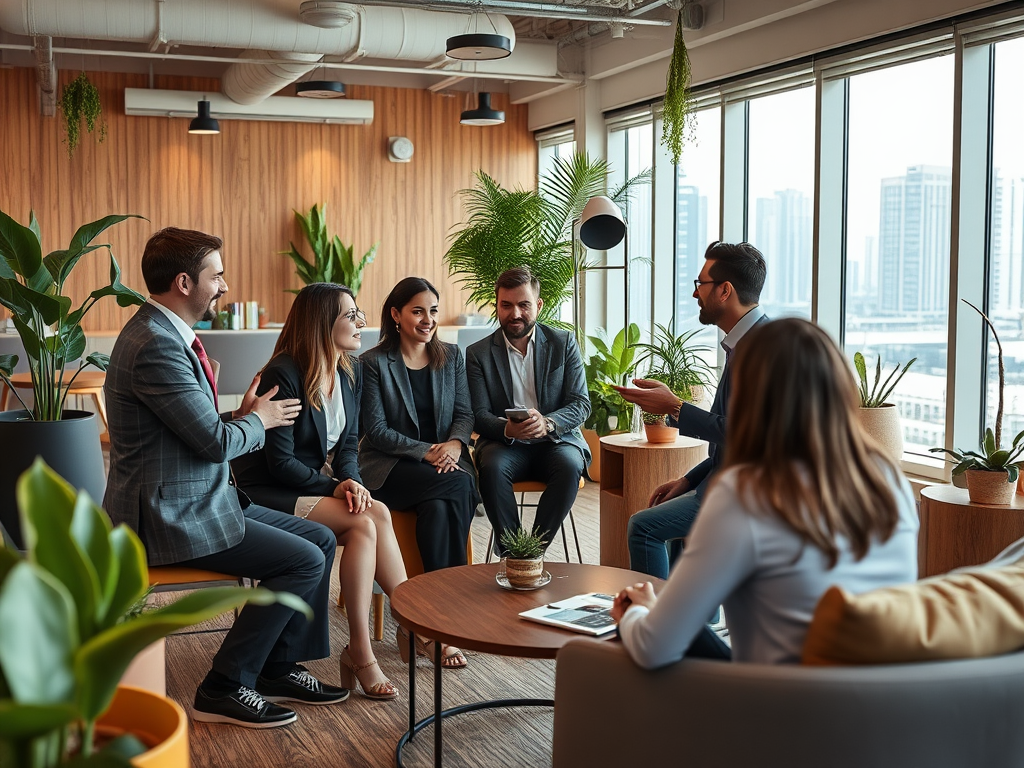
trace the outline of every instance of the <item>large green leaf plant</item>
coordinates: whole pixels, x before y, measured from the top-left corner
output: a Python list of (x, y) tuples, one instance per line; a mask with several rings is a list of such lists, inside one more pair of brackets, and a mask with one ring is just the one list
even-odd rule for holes
[[(143, 218), (135, 215), (111, 215), (79, 227), (67, 248), (42, 256), (40, 227), (33, 211), (27, 228), (0, 210), (0, 304), (10, 311), (26, 352), (32, 376), (34, 405), (30, 412), (32, 419), (40, 421), (55, 421), (61, 419), (67, 393), (74, 379), (64, 384), (62, 378), (65, 365), (81, 359), (74, 377), (89, 365), (105, 371), (110, 357), (101, 353), (93, 353), (82, 359), (87, 344), (82, 324), (84, 316), (102, 298), (112, 295), (121, 307), (144, 304), (145, 297), (121, 283), (119, 266), (108, 244), (93, 244), (93, 240), (108, 228), (128, 218)], [(94, 290), (78, 308), (72, 309), (72, 300), (62, 292), (73, 269), (84, 256), (102, 248), (108, 249), (110, 260), (108, 285)], [(18, 355), (0, 355), (0, 378), (10, 387), (10, 377), (18, 361)], [(17, 389), (11, 388), (21, 401)]]
[[(292, 259), (296, 267), (296, 273), (305, 284), (328, 282), (339, 283), (349, 287), (357, 296), (361, 288), (365, 268), (375, 260), (379, 243), (375, 243), (356, 263), (354, 255), (354, 245), (345, 246), (337, 235), (331, 236), (328, 232), (326, 222), (326, 203), (320, 206), (314, 204), (307, 215), (294, 211), (297, 220), (315, 259), (311, 262), (302, 255), (293, 242), (289, 242), (290, 250), (279, 252)], [(298, 293), (297, 289), (288, 289), (292, 293)]]
[(461, 191), (467, 218), (451, 237), (451, 243), (444, 257), (451, 275), (469, 292), (469, 303), (482, 310), (494, 305), (494, 284), (500, 274), (509, 268), (525, 266), (540, 280), (543, 305), (539, 318), (542, 322), (558, 325), (560, 307), (578, 294), (580, 274), (596, 265), (587, 259), (586, 250), (573, 235), (573, 225), (589, 199), (596, 195), (607, 195), (624, 209), (636, 187), (650, 181), (650, 171), (640, 173), (609, 193), (608, 186), (609, 165), (604, 159), (593, 159), (583, 152), (569, 157), (556, 159), (551, 169), (540, 180), (537, 190), (507, 189), (483, 171), (477, 171), (477, 186)]
[(619, 429), (628, 424), (631, 406), (613, 389), (613, 385), (627, 385), (636, 366), (634, 360), (641, 334), (637, 324), (631, 322), (627, 329), (620, 330), (609, 344), (602, 332), (588, 338), (595, 351), (589, 358), (585, 366), (586, 379), (591, 406), (591, 412), (583, 427), (595, 430), (600, 437), (611, 433), (610, 418), (616, 418)]
[[(664, 382), (674, 394), (685, 402), (697, 401), (700, 389), (710, 385), (712, 374), (710, 367), (705, 361), (704, 355), (711, 352), (711, 347), (693, 343), (694, 338), (703, 331), (699, 328), (676, 335), (673, 322), (666, 326), (656, 323), (651, 343), (635, 344), (638, 353), (637, 368), (645, 371), (644, 377)], [(665, 414), (650, 414), (644, 413), (645, 423), (661, 423)]]
[(79, 757), (68, 765), (93, 757), (95, 765), (127, 764), (117, 755), (94, 755), (94, 724), (110, 705), (120, 678), (138, 652), (174, 631), (201, 622), (247, 603), (262, 604), (280, 602), (311, 616), (310, 608), (295, 595), (234, 587), (212, 588), (196, 591), (168, 605), (141, 613), (131, 610), (149, 589), (145, 550), (137, 535), (123, 524), (113, 528), (108, 517), (85, 492), (77, 492), (39, 459), (18, 479), (17, 496), (27, 552), (24, 556), (8, 544), (0, 553), (0, 767), (50, 768), (69, 761), (69, 744), (78, 744)]

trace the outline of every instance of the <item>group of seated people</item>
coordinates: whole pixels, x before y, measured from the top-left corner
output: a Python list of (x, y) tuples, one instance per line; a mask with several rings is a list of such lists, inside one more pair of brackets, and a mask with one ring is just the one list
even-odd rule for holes
[[(571, 508), (590, 453), (579, 429), (590, 412), (583, 365), (573, 333), (536, 323), (542, 305), (539, 282), (525, 269), (508, 270), (496, 283), (498, 331), (468, 349), (466, 362), (459, 347), (438, 340), (439, 293), (426, 279), (411, 277), (398, 282), (383, 304), (379, 344), (356, 358), (365, 317), (347, 286), (312, 283), (297, 294), (272, 356), (234, 413), (217, 414), (213, 369), (191, 326), (212, 314), (215, 303), (226, 291), (218, 237), (172, 227), (152, 235), (143, 254), (142, 271), (151, 297), (120, 334), (113, 351), (106, 385), (111, 440), (110, 467), (105, 504), (113, 519), (133, 526), (146, 544), (150, 565), (177, 564), (256, 578), (266, 587), (299, 595), (314, 609), (310, 623), (280, 606), (244, 608), (227, 636), (196, 695), (192, 716), (203, 721), (271, 728), (297, 719), (280, 701), (325, 704), (344, 700), (357, 684), (368, 699), (394, 699), (399, 691), (378, 666), (370, 643), (369, 606), (374, 580), (387, 596), (407, 578), (389, 510), (415, 512), (418, 550), (426, 571), (465, 564), (470, 523), (482, 496), (500, 554), (503, 531), (520, 527), (512, 484), (525, 478), (546, 482), (535, 523), (547, 543)], [(322, 684), (297, 662), (327, 656), (327, 591), (336, 544), (343, 546), (338, 571), (349, 622), (349, 643), (340, 656), (342, 688)], [(466, 658), (456, 647), (441, 646), (444, 668), (466, 667)], [(517, 407), (524, 418), (510, 422), (504, 411)], [(395, 639), (406, 663), (408, 640)], [(475, 462), (468, 449), (477, 430)], [(421, 641), (417, 651), (430, 656), (429, 644)]]
[[(344, 701), (357, 683), (367, 698), (393, 699), (399, 691), (377, 666), (370, 642), (368, 612), (373, 581), (389, 596), (407, 577), (388, 510), (415, 511), (417, 542), (426, 571), (465, 564), (469, 524), (481, 496), (500, 551), (503, 532), (521, 525), (511, 485), (526, 478), (546, 482), (535, 523), (548, 543), (571, 507), (590, 456), (579, 429), (590, 411), (582, 360), (573, 333), (536, 323), (542, 304), (537, 280), (525, 269), (510, 269), (496, 281), (497, 331), (463, 353), (436, 338), (440, 294), (427, 280), (411, 277), (398, 282), (383, 304), (379, 344), (356, 358), (365, 319), (348, 287), (313, 283), (298, 293), (272, 357), (233, 413), (218, 414), (213, 370), (193, 330), (226, 291), (218, 237), (169, 227), (149, 238), (141, 266), (151, 298), (126, 325), (113, 349), (105, 387), (111, 444), (106, 510), (135, 529), (146, 544), (150, 565), (178, 564), (254, 578), (270, 589), (297, 594), (314, 609), (311, 621), (280, 604), (242, 609), (196, 693), (192, 714), (198, 720), (264, 728), (291, 723), (297, 714), (280, 703), (329, 704)], [(653, 413), (671, 412), (681, 432), (710, 441), (709, 459), (680, 480), (654, 490), (651, 509), (634, 516), (629, 533), (633, 569), (668, 578), (670, 541), (686, 537), (686, 546), (658, 600), (649, 583), (627, 587), (616, 600), (622, 640), (637, 663), (653, 668), (690, 654), (750, 661), (793, 662), (817, 598), (833, 582), (857, 591), (916, 577), (916, 515), (908, 485), (897, 468), (855, 423), (856, 391), (849, 368), (828, 335), (803, 319), (768, 321), (756, 305), (766, 270), (760, 252), (746, 244), (714, 243), (694, 287), (702, 321), (725, 331), (726, 366), (710, 412), (685, 403), (657, 382), (639, 380), (622, 395)], [(342, 688), (319, 682), (299, 662), (329, 656), (326, 600), (336, 545), (343, 545), (338, 572), (348, 612), (349, 643), (340, 656)], [(705, 624), (723, 601), (729, 616), (732, 652)], [(465, 667), (466, 659), (457, 648), (442, 646), (443, 667)], [(525, 409), (527, 418), (513, 422), (504, 412)], [(409, 644), (395, 637), (404, 659)]]

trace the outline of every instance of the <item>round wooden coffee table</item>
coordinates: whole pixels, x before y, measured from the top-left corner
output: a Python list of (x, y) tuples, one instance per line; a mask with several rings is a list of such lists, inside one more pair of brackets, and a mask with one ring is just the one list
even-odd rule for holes
[[(533, 591), (513, 592), (501, 588), (494, 579), (502, 564), (474, 565), (443, 569), (414, 577), (398, 586), (391, 597), (391, 610), (398, 623), (410, 632), (410, 659), (415, 659), (415, 634), (466, 649), (491, 654), (517, 657), (554, 659), (559, 649), (570, 640), (582, 636), (577, 633), (521, 619), (518, 614), (523, 611), (585, 593), (596, 592), (614, 595), (624, 587), (639, 581), (652, 581), (659, 590), (662, 581), (640, 573), (613, 567), (550, 562), (544, 565), (553, 578), (547, 586)], [(396, 748), (396, 766), (402, 768), (402, 749), (422, 728), (435, 723), (434, 765), (442, 766), (442, 720), (450, 716), (483, 709), (519, 706), (554, 706), (552, 699), (503, 699), (471, 703), (442, 710), (442, 673), (440, 644), (434, 644), (434, 714), (417, 722), (415, 718), (415, 662), (409, 667), (409, 729), (400, 739)]]

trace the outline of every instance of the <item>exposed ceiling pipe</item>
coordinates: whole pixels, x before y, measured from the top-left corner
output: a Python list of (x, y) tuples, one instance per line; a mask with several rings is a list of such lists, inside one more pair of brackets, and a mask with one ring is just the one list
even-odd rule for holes
[(494, 13), (576, 21), (613, 22), (636, 25), (669, 26), (674, 22), (666, 19), (645, 19), (613, 11), (609, 12), (602, 6), (564, 5), (545, 3), (534, 3), (523, 0), (485, 0), (481, 2), (473, 0), (383, 0), (359, 0), (362, 6), (371, 7), (388, 6), (386, 7), (429, 9), (435, 11), (460, 12), (470, 14), (476, 12)]
[[(266, 63), (235, 63), (222, 76), (222, 92), (231, 99), (240, 104), (250, 105), (259, 103), (314, 69), (322, 58), (320, 54), (308, 54), (260, 51), (247, 51), (244, 55), (250, 59), (272, 59)], [(283, 63), (280, 59), (289, 60)]]
[[(267, 58), (283, 58), (271, 52), (351, 57), (413, 61), (432, 61), (443, 55), (447, 38), (473, 31), (478, 20), (465, 13), (442, 13), (414, 8), (344, 6), (352, 21), (339, 28), (320, 28), (303, 22), (297, 17), (285, 17), (261, 0), (235, 0), (230, 3), (213, 3), (206, 0), (80, 0), (72, 4), (61, 0), (0, 0), (0, 28), (14, 34), (142, 43), (148, 45), (159, 39), (187, 46), (236, 48), (266, 52)], [(292, 61), (283, 66), (277, 63), (237, 65), (240, 71), (230, 71), (225, 77), (225, 93), (248, 104), (265, 97), (309, 71), (310, 66)], [(503, 15), (489, 14), (486, 23), (515, 43), (515, 32), (510, 22)]]
[(52, 39), (48, 36), (37, 36), (33, 38), (40, 106), (40, 112), (43, 116), (52, 117), (56, 114), (56, 68), (53, 60)]

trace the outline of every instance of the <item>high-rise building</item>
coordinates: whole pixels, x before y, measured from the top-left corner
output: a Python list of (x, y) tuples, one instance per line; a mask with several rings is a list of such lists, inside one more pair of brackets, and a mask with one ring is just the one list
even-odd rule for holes
[(992, 225), (990, 245), (991, 250), (989, 292), (989, 305), (994, 315), (1017, 317), (1024, 302), (1024, 179), (1004, 177), (997, 168), (994, 174), (992, 194)]
[(799, 190), (787, 189), (775, 192), (772, 198), (757, 198), (756, 203), (754, 237), (753, 244), (764, 253), (767, 266), (767, 278), (761, 301), (781, 313), (801, 312), (810, 304), (812, 273), (812, 200)]
[(908, 167), (906, 175), (881, 179), (879, 242), (879, 271), (880, 313), (890, 315), (944, 315), (948, 305), (948, 260), (950, 240), (951, 191), (951, 169), (943, 167), (921, 165)]
[(692, 298), (693, 286), (692, 282), (698, 275), (702, 267), (703, 255), (709, 243), (707, 239), (707, 197), (701, 196), (698, 186), (683, 184), (681, 176), (676, 199), (676, 274), (677, 278), (676, 307), (677, 327), (688, 327), (690, 318), (697, 318), (698, 306)]

